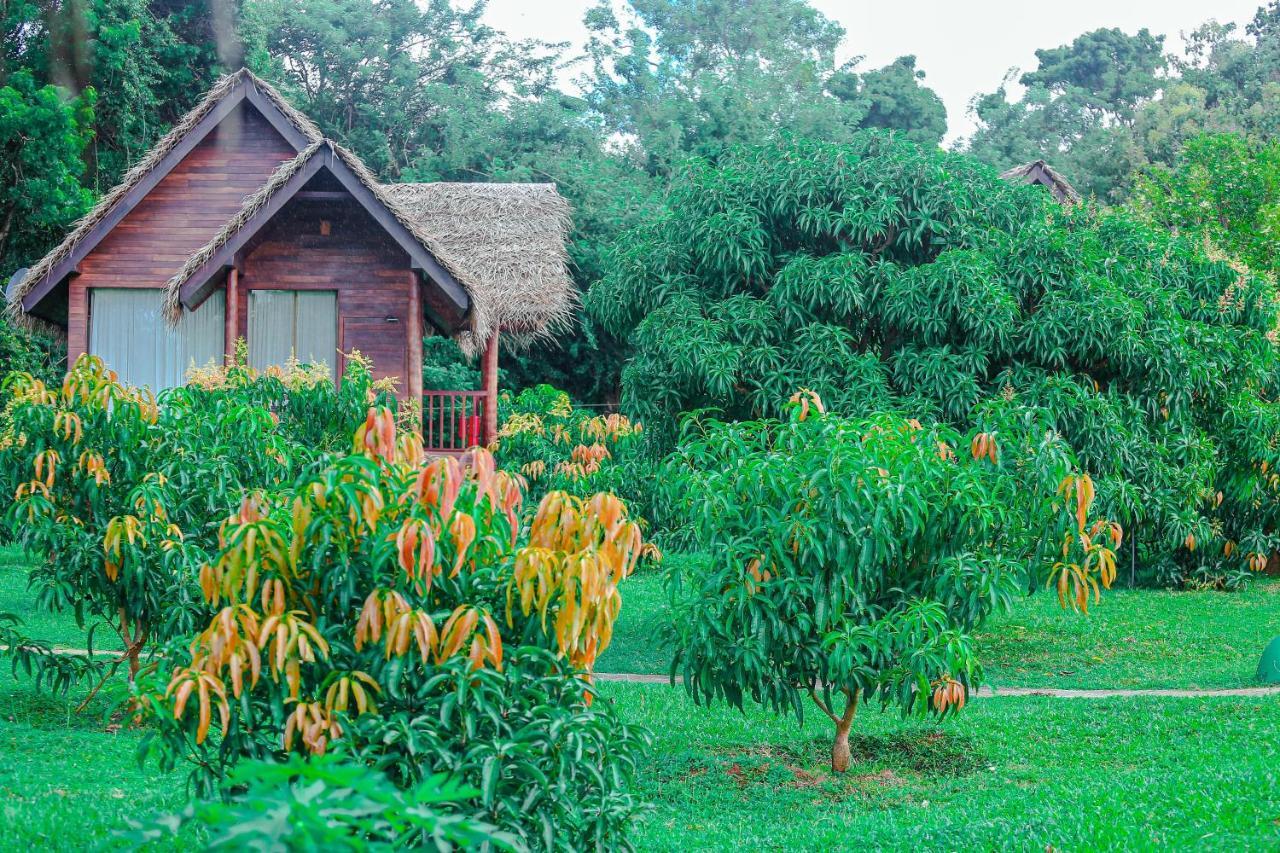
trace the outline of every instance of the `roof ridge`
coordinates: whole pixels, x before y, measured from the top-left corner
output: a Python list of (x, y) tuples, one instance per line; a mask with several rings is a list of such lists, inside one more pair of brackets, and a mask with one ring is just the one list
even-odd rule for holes
[(72, 255), (97, 224), (109, 216), (126, 195), (146, 179), (222, 101), (245, 80), (273, 105), (299, 133), (310, 140), (323, 139), (323, 134), (311, 119), (288, 103), (277, 90), (245, 66), (221, 76), (189, 111), (172, 126), (140, 159), (128, 168), (118, 183), (104, 194), (86, 214), (79, 219), (61, 242), (30, 267), (26, 275), (9, 296), (5, 311), (13, 321), (29, 324), (30, 317), (22, 307), (22, 300), (63, 261)]

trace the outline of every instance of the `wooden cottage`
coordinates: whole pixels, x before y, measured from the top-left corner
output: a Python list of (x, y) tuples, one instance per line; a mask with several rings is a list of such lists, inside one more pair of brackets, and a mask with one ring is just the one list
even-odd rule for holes
[[(246, 339), (250, 365), (261, 368), (296, 359), (327, 364), (338, 381), (344, 372), (344, 354), (356, 349), (372, 360), (375, 377), (395, 377), (401, 398), (422, 400), (424, 438), (433, 450), (452, 450), (494, 436), (499, 331), (505, 343), (550, 334), (566, 321), (574, 307), (575, 291), (567, 269), (568, 204), (550, 184), (380, 184), (355, 155), (325, 138), (317, 127), (250, 71), (242, 70), (224, 78), (77, 225), (62, 243), (9, 285), (8, 310), (15, 320), (50, 324), (66, 334), (69, 360), (87, 352), (100, 356), (128, 383), (160, 390), (182, 384), (187, 369), (229, 356), (239, 338)], [(422, 389), (421, 348), (428, 330), (455, 337), (467, 353), (482, 358), (482, 390)]]

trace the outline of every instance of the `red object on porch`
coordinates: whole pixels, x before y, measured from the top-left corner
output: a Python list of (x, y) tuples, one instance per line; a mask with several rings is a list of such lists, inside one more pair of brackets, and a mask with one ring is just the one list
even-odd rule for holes
[(445, 391), (434, 390), (423, 392), (423, 422), (422, 433), (425, 447), (428, 452), (460, 452), (481, 443), (483, 438), (481, 431), (485, 413), (488, 408), (488, 395), (483, 391)]

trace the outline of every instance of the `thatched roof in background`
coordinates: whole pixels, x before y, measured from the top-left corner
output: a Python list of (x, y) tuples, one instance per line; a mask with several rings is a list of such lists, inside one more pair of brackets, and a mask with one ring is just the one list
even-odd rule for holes
[(1028, 184), (1038, 184), (1047, 187), (1057, 202), (1064, 204), (1072, 204), (1080, 202), (1082, 197), (1061, 174), (1048, 165), (1044, 160), (1037, 160), (1010, 169), (1000, 174), (1000, 178), (1010, 181), (1018, 181)]
[(81, 218), (62, 242), (32, 266), (23, 280), (16, 285), (8, 296), (7, 312), (11, 319), (29, 327), (38, 324), (22, 310), (21, 300), (62, 261), (71, 255), (86, 235), (136, 186), (229, 94), (238, 86), (246, 82), (252, 83), (306, 138), (314, 142), (323, 138), (321, 131), (310, 119), (290, 105), (278, 92), (247, 69), (242, 69), (220, 79), (192, 110), (188, 113), (127, 172), (119, 184), (103, 196), (86, 215)]
[(223, 78), (75, 227), (65, 240), (15, 285), (7, 309), (13, 317), (30, 325), (38, 321), (23, 312), (21, 302), (34, 286), (73, 253), (83, 238), (183, 140), (236, 86), (248, 81), (294, 125), (308, 143), (296, 156), (280, 165), (259, 189), (245, 199), (239, 211), (165, 283), (167, 309), (172, 320), (182, 314), (182, 287), (320, 152), (331, 152), (468, 294), (471, 309), (459, 342), (473, 353), (495, 328), (502, 328), (505, 341), (518, 342), (552, 334), (568, 324), (578, 297), (570, 275), (565, 245), (570, 229), (570, 207), (552, 184), (492, 184), (458, 183), (381, 184), (355, 154), (324, 138), (317, 126), (285, 101), (275, 89), (245, 69)]

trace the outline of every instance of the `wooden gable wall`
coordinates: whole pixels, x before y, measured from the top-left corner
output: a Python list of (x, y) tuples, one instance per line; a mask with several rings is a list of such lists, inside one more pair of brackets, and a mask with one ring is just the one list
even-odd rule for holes
[(400, 393), (413, 399), (421, 395), (420, 343), (414, 348), (413, 337), (421, 338), (418, 275), (411, 270), (409, 257), (354, 200), (322, 203), (292, 201), (270, 225), (246, 255), (238, 286), (247, 296), (238, 300), (237, 326), (243, 335), (248, 326), (249, 292), (258, 289), (276, 289), (337, 291), (338, 345), (344, 353), (356, 348), (373, 361), (374, 378), (396, 377)]
[(295, 149), (252, 107), (242, 104), (188, 154), (80, 263), (80, 274), (70, 278), (68, 293), (68, 352), (71, 360), (88, 349), (89, 289), (96, 287), (160, 288), (180, 269), (191, 254), (210, 240), (240, 208), (245, 197), (257, 190), (280, 164), (296, 155)]

